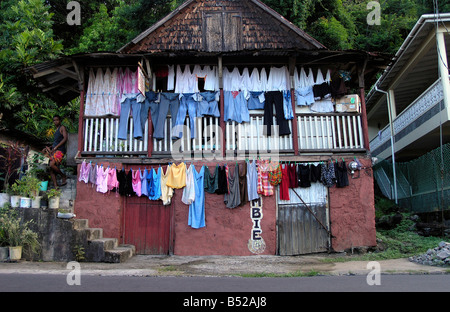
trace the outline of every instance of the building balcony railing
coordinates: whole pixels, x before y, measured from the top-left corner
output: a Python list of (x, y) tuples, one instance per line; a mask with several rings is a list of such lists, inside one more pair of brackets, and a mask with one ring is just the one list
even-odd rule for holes
[[(118, 139), (119, 117), (84, 117), (83, 138), (83, 146), (82, 155), (103, 156), (133, 156), (171, 158), (180, 154), (212, 153), (219, 155), (231, 155), (278, 153), (284, 155), (296, 155), (306, 152), (329, 152), (338, 153), (364, 150), (363, 133), (360, 114), (341, 113), (327, 113), (323, 114), (297, 114), (294, 119), (288, 121), (290, 135), (279, 136), (275, 116), (273, 122), (274, 126), (271, 136), (265, 136), (264, 116), (260, 114), (251, 114), (249, 122), (239, 123), (233, 121), (221, 123), (220, 117), (200, 117), (195, 119), (196, 136), (191, 137), (190, 119), (186, 118), (182, 137), (174, 140), (173, 121), (169, 116), (165, 122), (163, 139), (154, 139), (149, 131), (149, 123), (145, 123), (145, 129), (142, 139), (133, 139), (133, 120), (130, 116), (128, 123), (128, 138), (124, 140)], [(295, 133), (294, 123), (297, 127)]]
[[(396, 142), (405, 138), (414, 131), (418, 129), (420, 125), (424, 125), (429, 122), (433, 123), (432, 118), (440, 113), (444, 109), (444, 105), (439, 106), (444, 97), (441, 79), (439, 78), (425, 91), (418, 97), (392, 121), (393, 127), (393, 132)], [(381, 130), (376, 137), (370, 141), (370, 148), (374, 156), (383, 155), (387, 155), (387, 151), (389, 151), (391, 146), (390, 137), (391, 139), (391, 132), (389, 124)], [(414, 135), (413, 141), (419, 139), (421, 135)], [(403, 145), (407, 145), (408, 142), (403, 142)], [(432, 124), (429, 128), (429, 130), (433, 128)]]

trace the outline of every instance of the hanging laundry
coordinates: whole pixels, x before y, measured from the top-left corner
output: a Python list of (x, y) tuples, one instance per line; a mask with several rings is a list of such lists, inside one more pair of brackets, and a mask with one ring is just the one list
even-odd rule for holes
[(108, 180), (107, 185), (108, 191), (111, 191), (116, 192), (116, 196), (118, 195), (118, 191), (119, 183), (117, 177), (117, 172), (116, 168), (110, 168), (108, 175)]
[(175, 65), (168, 65), (168, 73), (167, 86), (167, 90), (170, 91), (174, 90), (175, 84)]
[(310, 167), (310, 178), (311, 182), (315, 183), (316, 182), (320, 182), (321, 178), (321, 168), (322, 168), (320, 164), (311, 164)]
[(335, 166), (336, 186), (336, 187), (340, 188), (344, 187), (349, 186), (349, 184), (348, 173), (346, 164), (344, 160), (343, 159), (341, 163), (338, 163), (336, 160)]
[(204, 188), (207, 193), (215, 194), (219, 186), (218, 184), (219, 179), (219, 173), (218, 175), (219, 169), (219, 168), (218, 164), (215, 168), (214, 174), (212, 176), (208, 167), (206, 166), (205, 165), (204, 172)]
[(96, 185), (97, 174), (97, 170), (98, 166), (96, 165), (90, 165), (91, 167), (89, 173), (89, 183), (91, 183), (92, 187), (95, 185)]
[(98, 168), (97, 175), (97, 186), (96, 191), (102, 193), (106, 193), (108, 190), (108, 180), (109, 168), (104, 168), (103, 170), (103, 166), (101, 166)]
[(281, 171), (282, 177), (279, 189), (280, 193), (280, 200), (289, 200), (290, 198), (289, 193), (290, 181), (290, 177), (287, 164), (281, 164)]
[(241, 194), (240, 196), (239, 175), (239, 167), (237, 163), (235, 166), (234, 173), (229, 172), (228, 175), (228, 187), (229, 185), (228, 191), (224, 196), (224, 202), (226, 207), (231, 209), (236, 207), (240, 205), (241, 201), (240, 202)]
[(145, 102), (145, 96), (141, 94), (138, 88), (138, 71), (133, 72), (127, 67), (124, 73), (123, 80), (122, 91), (120, 115), (119, 119), (118, 136), (119, 140), (126, 140), (128, 137), (128, 127), (131, 112), (133, 119), (133, 137), (136, 139), (142, 139), (143, 135), (141, 120), (141, 107), (143, 102)]
[(127, 175), (124, 170), (124, 168), (121, 169), (123, 170), (118, 171), (117, 176), (118, 181), (119, 185), (119, 195), (125, 196), (126, 195), (127, 195), (126, 191), (127, 179)]
[(283, 108), (284, 116), (286, 120), (292, 120), (294, 117), (292, 106), (291, 97), (291, 92), (290, 90), (286, 90), (284, 91), (283, 92)]
[(252, 160), (254, 162), (246, 161), (247, 171), (247, 185), (248, 201), (251, 201), (259, 198), (258, 191), (258, 173), (256, 165), (256, 160)]
[(309, 78), (306, 73), (303, 67), (302, 67), (299, 75), (296, 67), (294, 74), (295, 95), (296, 105), (299, 106), (307, 106), (311, 105), (315, 102), (314, 97), (313, 88), (314, 84), (314, 80)]
[(273, 118), (274, 114), (273, 112), (273, 108), (275, 105), (276, 117), (276, 123), (278, 127), (278, 132), (279, 136), (288, 135), (291, 133), (288, 122), (284, 116), (283, 101), (283, 96), (282, 92), (278, 91), (270, 91), (265, 93), (264, 118), (264, 134), (268, 136), (272, 135)]
[(270, 196), (274, 194), (273, 186), (269, 181), (269, 160), (259, 160), (257, 161), (258, 183), (257, 190), (258, 194), (260, 194), (264, 196)]
[(107, 68), (104, 75), (103, 82), (103, 87), (102, 98), (104, 105), (105, 110), (103, 114), (108, 115), (118, 116), (118, 100), (117, 102), (119, 96), (117, 90), (117, 81), (118, 69), (114, 68), (111, 72), (111, 68)]
[(148, 171), (147, 178), (147, 196), (149, 199), (153, 196), (154, 196), (155, 189), (154, 188), (154, 180), (153, 182), (154, 177), (153, 173), (154, 169), (152, 166)]
[(167, 186), (167, 182), (170, 174), (171, 168), (169, 164), (166, 169), (166, 170), (165, 174), (163, 169), (162, 168), (161, 175), (161, 195), (160, 199), (162, 200), (164, 206), (165, 205), (170, 205), (173, 194), (174, 192), (172, 187)]
[(289, 180), (289, 188), (296, 188), (298, 187), (297, 170), (295, 163), (289, 163), (287, 166), (288, 170)]
[(317, 77), (313, 89), (315, 100), (319, 100), (324, 99), (331, 97), (331, 92), (330, 81), (326, 81), (324, 78), (320, 68), (319, 68), (317, 73)]
[(85, 161), (83, 159), (83, 161), (80, 166), (79, 178), (78, 179), (79, 182), (83, 182), (87, 184), (89, 181), (89, 176), (91, 165)]
[(230, 121), (234, 121), (238, 123), (246, 122), (250, 122), (250, 114), (248, 109), (248, 105), (244, 95), (244, 92), (240, 91), (224, 91), (224, 121), (226, 122)]
[(186, 186), (186, 165), (183, 161), (181, 163), (177, 165), (173, 164), (171, 166), (171, 170), (170, 170), (166, 185), (174, 189), (180, 189)]
[(193, 93), (183, 93), (180, 102), (180, 104), (175, 121), (174, 122), (174, 127), (172, 128), (173, 136), (178, 139), (183, 137), (183, 133), (185, 129), (184, 122), (185, 124), (186, 116), (188, 113), (189, 120), (191, 139), (194, 139), (196, 136), (196, 121), (198, 105), (197, 98), (197, 94)]
[(136, 194), (136, 195), (140, 197), (142, 194), (141, 186), (140, 169), (138, 170), (132, 170), (132, 186), (133, 190)]
[(270, 160), (268, 164), (269, 176), (269, 181), (271, 185), (275, 186), (281, 183), (282, 178), (281, 167), (279, 162), (277, 161), (272, 161)]
[(193, 202), (190, 204), (189, 208), (188, 225), (196, 229), (200, 228), (205, 227), (205, 204), (204, 181), (204, 167), (203, 165), (198, 173), (193, 165), (190, 165), (193, 169), (193, 174), (195, 198)]
[(310, 174), (310, 169), (309, 165), (303, 164), (298, 164), (297, 171), (298, 171), (298, 175), (299, 187), (306, 188), (311, 187)]
[(287, 66), (277, 67), (272, 66), (270, 69), (266, 87), (266, 91), (279, 91), (290, 90), (290, 87), (288, 83), (289, 79), (289, 72)]
[(169, 110), (170, 108), (170, 113), (173, 123), (175, 123), (180, 105), (180, 94), (174, 93), (163, 92), (159, 94), (159, 102), (155, 99), (156, 106), (152, 114), (152, 121), (154, 129), (153, 137), (159, 140), (165, 138), (165, 125)]
[(220, 96), (219, 92), (211, 92), (207, 91), (209, 92), (201, 92), (198, 94), (199, 96), (198, 102), (197, 117), (211, 116), (216, 117), (220, 117), (219, 102)]
[(130, 169), (126, 175), (125, 184), (125, 192), (124, 190), (125, 196), (131, 196), (136, 195), (136, 194), (133, 189), (133, 180), (132, 169)]
[(228, 185), (226, 171), (226, 167), (224, 166), (219, 166), (217, 167), (218, 181), (218, 187), (216, 191), (214, 192), (217, 194), (226, 194), (228, 191)]
[(162, 169), (160, 165), (157, 170), (153, 168), (150, 170), (149, 174), (153, 175), (152, 176), (152, 184), (150, 185), (150, 189), (148, 193), (148, 198), (151, 200), (158, 200), (160, 199), (162, 195), (161, 182), (161, 175)]
[(248, 196), (247, 177), (247, 168), (246, 163), (242, 163), (242, 169), (240, 168), (238, 164), (237, 163), (239, 175), (239, 182), (240, 200), (240, 206), (242, 206), (248, 203)]
[(322, 163), (321, 168), (321, 182), (327, 187), (332, 187), (336, 182), (335, 169), (332, 161), (328, 164)]
[(148, 170), (145, 168), (141, 173), (140, 177), (141, 183), (141, 195), (147, 196), (148, 198), (148, 186), (147, 182)]
[(176, 74), (175, 91), (173, 92), (178, 93), (194, 93), (199, 92), (198, 87), (197, 80), (194, 74), (191, 72), (190, 65), (186, 65), (184, 66), (184, 70), (182, 70), (180, 65), (177, 65)]
[(193, 164), (192, 163), (186, 171), (186, 184), (183, 190), (182, 197), (181, 201), (185, 204), (188, 205), (192, 204), (195, 199), (196, 184), (194, 180), (194, 172), (195, 168)]

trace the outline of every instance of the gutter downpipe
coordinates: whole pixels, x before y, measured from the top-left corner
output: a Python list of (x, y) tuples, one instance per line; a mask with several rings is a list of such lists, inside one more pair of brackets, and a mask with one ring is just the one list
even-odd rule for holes
[(394, 194), (395, 204), (399, 204), (398, 203), (397, 180), (396, 173), (395, 150), (394, 143), (394, 133), (392, 115), (390, 97), (388, 93), (388, 92), (378, 89), (377, 85), (375, 83), (374, 89), (379, 92), (385, 94), (386, 96), (388, 107), (389, 125), (390, 125), (391, 154), (393, 166), (393, 174), (394, 190)]

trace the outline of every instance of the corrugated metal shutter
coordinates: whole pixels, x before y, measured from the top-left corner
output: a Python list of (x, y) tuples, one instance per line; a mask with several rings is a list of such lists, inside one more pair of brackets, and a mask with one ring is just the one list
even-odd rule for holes
[(301, 188), (289, 189), (290, 199), (289, 201), (280, 200), (278, 192), (277, 193), (278, 218), (277, 222), (278, 226), (278, 251), (279, 255), (298, 255), (328, 251), (330, 237), (329, 232), (328, 197), (328, 190), (322, 183), (312, 183), (310, 188)]

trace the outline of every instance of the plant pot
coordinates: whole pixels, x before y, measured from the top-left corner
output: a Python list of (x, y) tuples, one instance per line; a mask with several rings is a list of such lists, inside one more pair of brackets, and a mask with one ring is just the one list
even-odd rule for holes
[(60, 198), (58, 197), (51, 197), (50, 199), (49, 197), (48, 203), (48, 207), (51, 209), (58, 209), (59, 207), (59, 202)]
[(16, 261), (14, 260), (20, 260), (22, 257), (22, 246), (18, 246), (14, 247), (9, 247), (9, 256), (10, 260)]
[(31, 198), (25, 197), (20, 197), (20, 203), (19, 207), (22, 208), (31, 208)]
[(42, 196), (36, 196), (33, 200), (32, 198), (31, 207), (32, 208), (40, 208), (41, 204), (41, 200)]
[(0, 208), (4, 206), (6, 203), (10, 203), (10, 196), (11, 198), (10, 194), (6, 193), (0, 193)]
[(13, 208), (18, 208), (20, 205), (20, 196), (16, 195), (14, 195), (10, 197), (10, 201), (12, 209)]
[(8, 259), (9, 253), (9, 248), (7, 247), (0, 247), (0, 261), (6, 261)]
[(40, 188), (39, 190), (42, 191), (47, 191), (49, 181), (41, 181)]
[(60, 218), (65, 219), (69, 219), (75, 217), (76, 215), (72, 213), (64, 213), (58, 212), (57, 217)]

